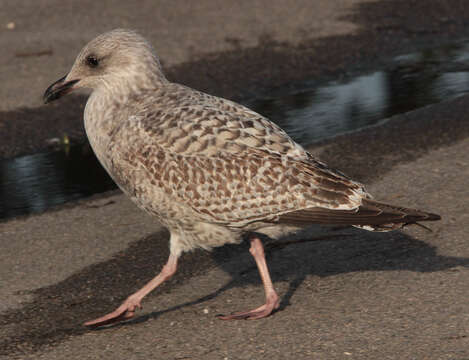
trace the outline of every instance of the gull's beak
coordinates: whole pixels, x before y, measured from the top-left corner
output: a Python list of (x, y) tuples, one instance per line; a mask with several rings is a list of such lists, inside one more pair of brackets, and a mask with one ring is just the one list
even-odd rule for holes
[(46, 104), (59, 98), (73, 90), (73, 86), (80, 80), (74, 80), (65, 82), (66, 75), (55, 82), (48, 87), (43, 96), (44, 103)]

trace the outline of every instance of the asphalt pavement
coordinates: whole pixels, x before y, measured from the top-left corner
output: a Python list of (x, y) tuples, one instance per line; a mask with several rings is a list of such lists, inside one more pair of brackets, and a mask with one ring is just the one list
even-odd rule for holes
[[(263, 300), (262, 286), (246, 245), (222, 247), (211, 253), (199, 251), (183, 255), (178, 274), (160, 289), (148, 296), (136, 318), (126, 323), (96, 330), (85, 329), (81, 323), (111, 310), (158, 272), (168, 256), (168, 232), (116, 191), (54, 209), (43, 214), (18, 218), (0, 223), (0, 357), (7, 359), (436, 359), (469, 359), (469, 274), (468, 212), (469, 142), (469, 100), (466, 96), (394, 117), (384, 125), (324, 142), (310, 149), (316, 156), (364, 183), (377, 200), (439, 213), (443, 220), (429, 224), (432, 232), (418, 227), (387, 233), (372, 233), (355, 229), (309, 228), (296, 238), (309, 241), (287, 246), (268, 245), (268, 261), (282, 305), (272, 317), (255, 321), (219, 321), (214, 315), (258, 306)], [(2, 157), (43, 150), (45, 138), (68, 131), (80, 134), (83, 98), (78, 96), (52, 106), (41, 106), (40, 98), (46, 86), (67, 71), (80, 47), (96, 34), (115, 27), (136, 27), (153, 41), (173, 79), (218, 95), (240, 98), (310, 76), (337, 76), (360, 64), (371, 67), (385, 61), (386, 55), (436, 42), (463, 37), (469, 17), (464, 1), (315, 1), (296, 1), (293, 6), (281, 1), (223, 2), (200, 1), (188, 3), (181, 1), (141, 2), (140, 7), (127, 2), (67, 2), (54, 0), (31, 3), (6, 0), (0, 6), (1, 45), (0, 64), (2, 72), (0, 119)]]

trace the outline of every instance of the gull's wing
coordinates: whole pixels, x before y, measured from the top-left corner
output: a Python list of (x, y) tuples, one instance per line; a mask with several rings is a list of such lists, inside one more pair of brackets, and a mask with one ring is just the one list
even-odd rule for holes
[[(162, 190), (171, 200), (191, 208), (198, 216), (200, 221), (236, 226), (255, 221), (279, 221), (281, 215), (304, 209), (315, 208), (342, 210), (353, 210), (359, 207), (363, 198), (368, 196), (362, 186), (316, 160), (282, 130), (260, 115), (245, 108), (240, 110), (235, 103), (212, 105), (191, 102), (186, 105), (147, 107), (136, 116), (130, 118), (113, 136), (110, 146), (111, 153), (114, 146), (119, 146), (119, 157), (152, 179), (151, 183)], [(122, 147), (123, 142), (127, 144), (129, 157)], [(125, 142), (119, 139), (121, 133), (126, 135)]]

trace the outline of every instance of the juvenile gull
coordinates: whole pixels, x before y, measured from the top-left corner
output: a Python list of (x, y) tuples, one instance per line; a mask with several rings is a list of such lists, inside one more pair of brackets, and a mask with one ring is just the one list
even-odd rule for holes
[(438, 215), (375, 202), (361, 184), (320, 162), (294, 141), (281, 129), (264, 117), (237, 103), (203, 93), (166, 80), (155, 52), (147, 41), (134, 31), (118, 29), (98, 36), (83, 48), (68, 74), (51, 85), (44, 94), (44, 102), (50, 102), (77, 88), (89, 88), (93, 90), (87, 102), (84, 114), (85, 129), (93, 150), (103, 166), (118, 185), (138, 206), (158, 219), (170, 232), (170, 257), (161, 272), (141, 289), (130, 296), (113, 312), (84, 324), (96, 326), (132, 317), (146, 295), (175, 273), (180, 253), (199, 247), (207, 250), (228, 243), (239, 243), (246, 234), (251, 244), (250, 251), (257, 265), (264, 286), (266, 303), (256, 309), (219, 317), (223, 319), (256, 319), (266, 317), (279, 307), (279, 299), (270, 278), (259, 234), (279, 225), (305, 226), (313, 223), (351, 225), (374, 231), (388, 231), (421, 221), (441, 219)]

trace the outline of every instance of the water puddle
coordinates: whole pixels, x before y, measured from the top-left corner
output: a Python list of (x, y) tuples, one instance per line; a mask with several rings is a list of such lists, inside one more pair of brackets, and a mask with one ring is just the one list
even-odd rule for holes
[(309, 89), (279, 97), (252, 101), (248, 105), (277, 123), (298, 142), (304, 145), (376, 124), (384, 119), (428, 105), (437, 103), (469, 92), (469, 42), (460, 45), (453, 45), (396, 57), (388, 69), (359, 75), (343, 81), (335, 81), (319, 86), (306, 83), (304, 87)]
[[(301, 91), (271, 98), (255, 100), (245, 104), (274, 121), (289, 133), (295, 140), (304, 145), (320, 140), (373, 125), (393, 115), (405, 112), (461, 95), (469, 92), (469, 42), (446, 46), (394, 58), (388, 69), (355, 76), (343, 81), (335, 81), (324, 84), (304, 83)], [(0, 219), (19, 215), (43, 211), (52, 206), (116, 188), (112, 181), (101, 167), (92, 153), (82, 146), (73, 146), (60, 151), (33, 155), (0, 161)]]
[(66, 150), (38, 154), (0, 161), (0, 219), (31, 213), (41, 212), (53, 206), (99, 193), (115, 188), (116, 186), (99, 163), (89, 147), (85, 146), (75, 145)]

